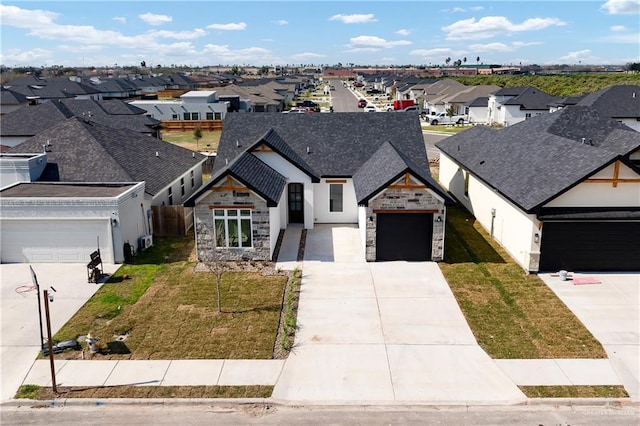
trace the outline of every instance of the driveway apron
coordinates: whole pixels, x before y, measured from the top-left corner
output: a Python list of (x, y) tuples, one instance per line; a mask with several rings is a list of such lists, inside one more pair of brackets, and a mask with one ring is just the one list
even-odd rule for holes
[(408, 403), (471, 404), (508, 404), (524, 402), (526, 398), (517, 387), (477, 344), (437, 264), (430, 262), (395, 262), (365, 263), (358, 227), (354, 225), (317, 225), (308, 231), (305, 250), (295, 346), (288, 358), (273, 393), (273, 398), (309, 404), (395, 404)]

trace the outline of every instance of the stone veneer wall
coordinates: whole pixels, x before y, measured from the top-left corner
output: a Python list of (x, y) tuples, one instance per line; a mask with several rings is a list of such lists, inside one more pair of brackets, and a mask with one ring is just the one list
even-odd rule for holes
[[(376, 261), (376, 235), (377, 215), (373, 210), (389, 210), (393, 211), (412, 210), (436, 210), (442, 213), (443, 220), (440, 222), (436, 222), (436, 216), (439, 214), (434, 213), (433, 220), (432, 261), (441, 261), (443, 258), (444, 244), (445, 207), (443, 202), (435, 196), (427, 189), (386, 189), (384, 192), (369, 202), (367, 207), (366, 234), (366, 251), (365, 255), (367, 261)], [(373, 222), (367, 219), (373, 216)]]
[[(250, 260), (263, 261), (270, 261), (270, 241), (269, 210), (265, 201), (248, 190), (249, 196), (237, 197), (233, 191), (224, 191), (211, 193), (194, 207), (194, 218), (195, 224), (198, 260), (202, 262), (210, 261), (215, 259), (229, 261), (246, 261)], [(253, 248), (215, 248), (214, 215), (212, 206), (230, 206), (240, 209), (254, 206), (251, 210), (252, 218)]]

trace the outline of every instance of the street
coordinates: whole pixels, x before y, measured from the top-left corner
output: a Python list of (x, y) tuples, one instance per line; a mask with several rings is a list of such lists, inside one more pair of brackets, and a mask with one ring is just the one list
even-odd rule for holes
[(197, 425), (201, 424), (224, 425), (402, 425), (514, 425), (518, 424), (535, 425), (587, 425), (606, 424), (612, 426), (638, 424), (640, 411), (637, 406), (577, 405), (572, 406), (567, 402), (550, 405), (511, 406), (505, 407), (481, 406), (424, 406), (402, 407), (387, 406), (347, 407), (293, 407), (256, 403), (179, 402), (141, 404), (137, 401), (131, 403), (119, 404), (101, 400), (103, 404), (57, 407), (36, 403), (31, 407), (2, 407), (0, 421), (2, 425), (88, 424), (97, 425), (125, 424), (130, 425)]

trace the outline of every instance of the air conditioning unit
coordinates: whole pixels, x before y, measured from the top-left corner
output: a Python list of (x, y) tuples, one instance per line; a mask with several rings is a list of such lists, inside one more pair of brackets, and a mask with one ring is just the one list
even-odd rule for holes
[(141, 250), (143, 251), (147, 249), (153, 245), (153, 240), (152, 235), (146, 235), (141, 237), (140, 238), (139, 245)]

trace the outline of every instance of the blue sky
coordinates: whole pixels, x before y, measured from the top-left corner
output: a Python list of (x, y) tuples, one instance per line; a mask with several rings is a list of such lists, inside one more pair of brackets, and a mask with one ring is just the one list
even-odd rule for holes
[(88, 66), (139, 65), (142, 60), (149, 65), (203, 65), (348, 64), (376, 65), (405, 64), (442, 65), (448, 56), (452, 61), (465, 58), (474, 65), (478, 56), (481, 63), (520, 64), (621, 64), (640, 61), (640, 0), (562, 1), (315, 1), (117, 1), (3, 1), (0, 7), (1, 38), (0, 63), (6, 66)]

